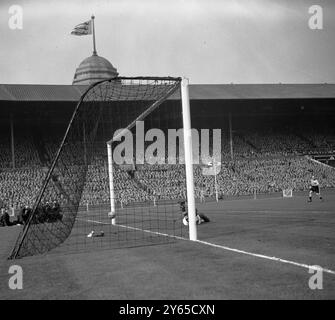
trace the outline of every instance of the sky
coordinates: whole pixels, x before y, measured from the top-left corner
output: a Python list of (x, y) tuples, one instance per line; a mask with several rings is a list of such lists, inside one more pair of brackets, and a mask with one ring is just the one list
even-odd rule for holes
[[(90, 19), (91, 15), (95, 15), (96, 42), (98, 55), (105, 57), (115, 66), (121, 76), (187, 76), (193, 84), (254, 83), (335, 83), (335, 0), (329, 0), (70, 0), (0, 0), (0, 83), (27, 84), (71, 84), (75, 70), (82, 60), (92, 54), (92, 36), (74, 36), (70, 34), (74, 26)], [(8, 22), (12, 15), (8, 12), (12, 5), (21, 5), (23, 12), (22, 29), (11, 30)], [(309, 20), (312, 15), (308, 9), (313, 5), (321, 5), (323, 16), (322, 29), (314, 30), (309, 27)]]

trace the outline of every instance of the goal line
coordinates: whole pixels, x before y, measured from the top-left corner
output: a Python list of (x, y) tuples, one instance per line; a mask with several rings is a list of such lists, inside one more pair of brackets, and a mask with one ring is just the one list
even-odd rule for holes
[[(320, 270), (326, 273), (330, 274), (335, 275), (335, 271), (328, 268), (324, 268), (319, 266), (307, 264), (285, 259), (278, 257), (261, 254), (247, 251), (226, 246), (204, 241), (198, 239), (192, 242), (201, 244), (202, 245), (208, 246), (228, 251), (241, 254), (272, 261), (292, 265), (310, 270)], [(125, 225), (121, 225), (115, 224), (114, 226), (140, 231), (147, 233), (174, 238), (174, 239), (190, 241), (188, 238), (168, 234), (139, 228)], [(107, 225), (107, 223), (91, 220), (86, 220), (94, 223)]]

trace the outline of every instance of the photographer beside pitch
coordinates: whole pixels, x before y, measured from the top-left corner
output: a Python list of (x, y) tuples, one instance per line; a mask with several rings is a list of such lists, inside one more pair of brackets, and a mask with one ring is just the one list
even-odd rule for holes
[[(32, 223), (34, 224), (47, 223), (54, 223), (62, 220), (63, 216), (61, 213), (61, 209), (60, 204), (55, 200), (52, 205), (47, 202), (43, 206), (41, 203), (37, 208), (36, 214), (33, 218)], [(6, 208), (2, 207), (0, 211), (0, 227), (8, 227), (18, 225), (26, 225), (32, 212), (32, 208), (27, 205), (22, 207), (15, 221), (11, 221), (10, 217)]]
[(10, 217), (7, 210), (5, 208), (1, 208), (0, 215), (0, 227), (12, 226), (18, 224), (15, 222), (11, 222)]

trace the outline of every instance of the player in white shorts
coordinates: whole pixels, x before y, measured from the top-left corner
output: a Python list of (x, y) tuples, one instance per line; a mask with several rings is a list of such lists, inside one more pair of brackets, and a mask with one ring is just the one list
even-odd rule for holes
[(310, 184), (309, 197), (309, 198), (308, 202), (312, 202), (312, 194), (314, 193), (318, 196), (320, 200), (324, 200), (323, 199), (320, 193), (320, 186), (318, 180), (313, 176), (312, 176)]
[[(185, 226), (187, 226), (189, 222), (188, 214), (185, 201), (180, 201), (179, 204), (181, 211), (181, 212), (183, 216), (183, 220), (182, 221)], [(198, 224), (198, 225), (203, 223), (210, 222), (210, 219), (205, 215), (201, 213), (198, 213), (198, 211), (196, 208), (196, 224)]]

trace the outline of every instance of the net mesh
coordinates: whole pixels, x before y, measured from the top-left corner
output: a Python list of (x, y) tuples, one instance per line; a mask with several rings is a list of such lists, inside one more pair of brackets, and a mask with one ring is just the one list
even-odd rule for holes
[[(95, 84), (86, 91), (77, 105), (65, 132), (60, 139), (56, 134), (46, 141), (41, 141), (49, 167), (42, 188), (38, 193), (31, 211), (26, 211), (25, 224), (18, 238), (10, 258), (19, 258), (49, 252), (62, 252), (84, 250), (91, 248), (116, 248), (168, 242), (185, 236), (177, 200), (185, 197), (186, 187), (178, 187), (179, 193), (173, 195), (169, 190), (174, 185), (168, 185), (170, 170), (164, 170), (164, 166), (130, 165), (113, 165), (113, 177), (115, 193), (116, 215), (116, 224), (112, 225), (108, 214), (110, 207), (107, 154), (106, 142), (112, 138), (115, 131), (121, 128), (127, 128), (134, 132), (136, 120), (144, 120), (147, 128), (156, 126), (164, 130), (173, 124), (178, 127), (181, 123), (181, 113), (180, 94), (173, 105), (169, 104), (170, 110), (165, 110), (164, 101), (179, 89), (181, 80), (177, 78), (124, 78), (120, 77)], [(159, 189), (159, 183), (156, 178), (161, 175), (166, 175), (166, 185)], [(179, 170), (183, 172), (184, 168), (181, 164)], [(157, 193), (157, 189), (165, 190)]]

